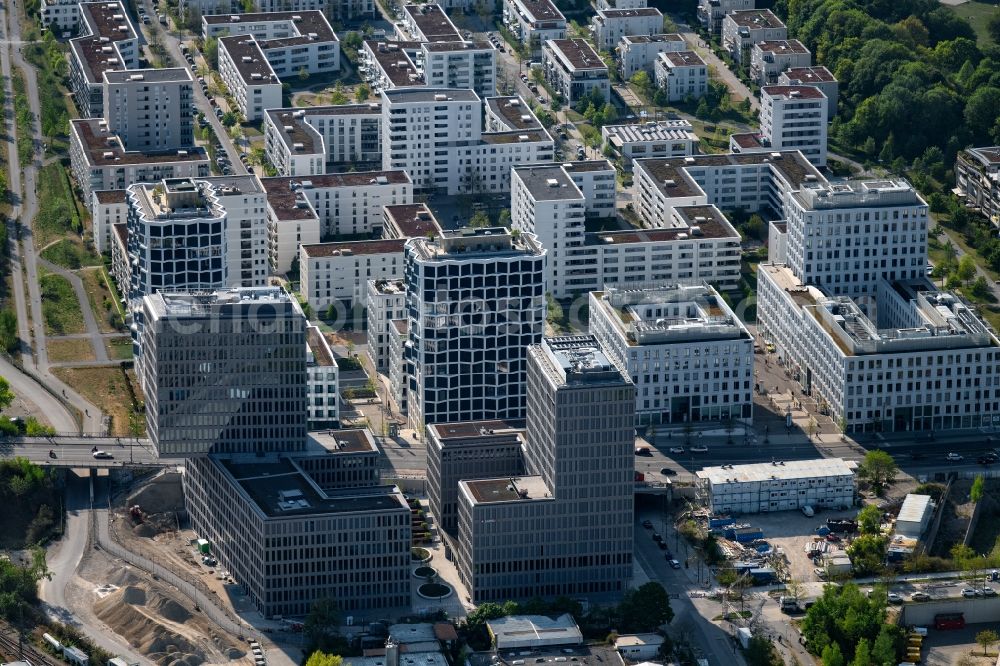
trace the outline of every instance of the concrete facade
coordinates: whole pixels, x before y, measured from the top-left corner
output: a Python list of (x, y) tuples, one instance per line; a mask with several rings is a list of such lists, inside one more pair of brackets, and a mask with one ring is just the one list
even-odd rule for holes
[(545, 79), (555, 91), (561, 94), (566, 104), (572, 106), (589, 95), (595, 90), (599, 92), (605, 102), (610, 101), (610, 80), (607, 66), (585, 39), (552, 39), (545, 41), (542, 50), (542, 67)]

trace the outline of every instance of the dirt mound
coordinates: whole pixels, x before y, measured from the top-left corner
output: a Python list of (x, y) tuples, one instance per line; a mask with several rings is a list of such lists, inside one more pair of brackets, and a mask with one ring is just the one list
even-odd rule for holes
[(225, 655), (236, 649), (229, 641), (216, 639), (209, 644), (201, 639), (206, 638), (214, 633), (204, 617), (195, 616), (186, 608), (175, 600), (155, 590), (150, 590), (146, 583), (141, 582), (124, 587), (94, 603), (94, 613), (105, 623), (151, 660), (160, 666), (201, 666), (217, 650)]
[(133, 534), (138, 537), (147, 538), (152, 538), (158, 534), (158, 530), (152, 525), (148, 523), (143, 523), (136, 525), (133, 529)]

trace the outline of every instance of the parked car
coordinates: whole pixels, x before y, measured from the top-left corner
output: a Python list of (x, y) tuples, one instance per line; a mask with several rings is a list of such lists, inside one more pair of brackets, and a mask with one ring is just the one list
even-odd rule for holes
[(672, 454), (683, 454), (686, 450), (682, 447), (671, 447), (667, 450)]
[(966, 588), (962, 590), (962, 596), (966, 598), (974, 598), (976, 595), (976, 590), (970, 588)]
[(662, 550), (666, 550), (668, 549), (668, 545), (664, 541), (661, 541), (657, 542), (658, 547)]
[(708, 453), (708, 447), (704, 445), (696, 445), (691, 447), (690, 451), (693, 453)]
[(894, 604), (900, 604), (903, 602), (903, 598), (898, 594), (894, 592), (890, 592), (887, 596), (888, 602)]
[(951, 452), (946, 455), (946, 460), (950, 462), (956, 462), (961, 461), (965, 458), (957, 453)]
[(664, 467), (666, 468), (661, 468), (660, 473), (666, 476), (677, 476), (677, 472), (673, 469)]
[(983, 591), (984, 596), (989, 597), (997, 596), (997, 592), (994, 588), (990, 587), (984, 587), (982, 591)]
[(910, 600), (912, 601), (921, 602), (930, 601), (931, 598), (930, 595), (924, 592), (916, 592), (910, 595)]
[(679, 561), (675, 559), (671, 559), (668, 563), (671, 568), (674, 569), (680, 569), (681, 565)]

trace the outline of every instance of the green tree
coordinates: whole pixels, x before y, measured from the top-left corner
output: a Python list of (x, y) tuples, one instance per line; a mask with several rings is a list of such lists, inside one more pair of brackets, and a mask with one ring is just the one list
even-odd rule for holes
[(303, 633), (314, 643), (322, 643), (323, 639), (329, 635), (336, 634), (340, 621), (340, 613), (335, 600), (328, 598), (322, 598), (313, 603), (304, 621)]
[[(873, 641), (881, 644), (880, 648), (902, 634), (898, 627), (886, 624), (886, 595), (874, 595), (869, 598), (853, 583), (846, 583), (842, 586), (826, 585), (823, 593), (806, 613), (801, 626), (807, 647), (813, 654), (822, 655), (824, 666), (831, 663), (844, 664), (854, 658), (856, 647), (863, 638), (871, 645)], [(883, 630), (888, 631), (890, 639), (877, 639)]]
[(318, 650), (311, 654), (306, 662), (305, 666), (341, 666), (342, 662), (342, 657), (338, 655), (328, 654)]
[(866, 505), (858, 512), (857, 520), (861, 534), (880, 534), (881, 516), (881, 512), (876, 505)]
[(851, 559), (852, 565), (856, 574), (861, 576), (872, 575), (882, 568), (888, 541), (886, 537), (873, 534), (863, 534), (855, 539), (848, 547), (846, 552)]
[(512, 221), (510, 209), (506, 208), (500, 210), (498, 221), (498, 225), (510, 229)]
[(976, 266), (974, 258), (968, 254), (964, 254), (958, 262), (958, 266), (955, 272), (955, 277), (963, 283), (969, 282), (976, 274)]
[(748, 666), (782, 666), (783, 660), (771, 641), (762, 635), (756, 634), (751, 637), (749, 641), (744, 655)]
[(852, 666), (872, 666), (872, 663), (868, 639), (861, 639), (856, 647), (854, 659), (851, 661)]
[(891, 629), (883, 627), (880, 631), (872, 647), (871, 652), (872, 662), (881, 666), (890, 665), (898, 663), (897, 655), (899, 651), (897, 644), (898, 633), (894, 636)]
[(349, 31), (342, 41), (342, 45), (346, 48), (358, 51), (363, 47), (363, 37), (358, 31)]
[(368, 100), (371, 94), (371, 89), (367, 84), (363, 83), (357, 87), (355, 93), (355, 97), (356, 101), (361, 102)]
[(230, 128), (236, 125), (238, 121), (238, 116), (232, 111), (226, 111), (220, 118), (221, 123), (227, 128)]
[(667, 592), (659, 582), (651, 581), (634, 590), (627, 591), (619, 607), (619, 614), (622, 620), (622, 628), (634, 632), (644, 632), (655, 631), (672, 620), (674, 613), (670, 605)]
[(630, 82), (646, 94), (652, 86), (651, 78), (645, 70), (641, 70), (632, 75)]
[(987, 24), (987, 30), (993, 41), (1000, 44), (1000, 13), (995, 13), (989, 20)]
[(202, 52), (210, 67), (214, 70), (218, 70), (218, 40), (214, 37), (207, 37), (204, 41)]
[(881, 450), (872, 450), (867, 452), (862, 462), (858, 468), (858, 475), (862, 478), (867, 479), (877, 491), (881, 491), (886, 486), (892, 483), (898, 470), (898, 466), (889, 454)]
[(822, 652), (821, 658), (823, 666), (846, 666), (844, 658), (838, 644), (834, 643), (826, 646)]
[(480, 210), (475, 213), (470, 220), (468, 226), (472, 228), (482, 228), (491, 226), (491, 222), (489, 217), (485, 212)]
[(0, 311), (0, 346), (9, 353), (14, 353), (17, 349), (20, 343), (17, 330), (17, 322), (16, 315), (13, 310), (6, 308)]
[(9, 383), (4, 377), (0, 377), (0, 411), (6, 410), (14, 400), (15, 394), (11, 391)]
[(297, 74), (300, 83), (305, 83), (309, 78), (309, 73), (306, 67), (300, 67)]
[(989, 283), (984, 276), (980, 275), (972, 283), (969, 288), (972, 295), (975, 299), (985, 300), (989, 298), (991, 291)]
[(981, 631), (976, 634), (975, 639), (978, 644), (984, 648), (984, 656), (988, 655), (988, 650), (990, 646), (996, 643), (1000, 640), (1000, 636), (998, 636), (997, 632), (991, 629), (987, 629)]
[(972, 485), (970, 493), (970, 497), (973, 502), (979, 502), (982, 498), (984, 490), (984, 480), (982, 475), (977, 475)]

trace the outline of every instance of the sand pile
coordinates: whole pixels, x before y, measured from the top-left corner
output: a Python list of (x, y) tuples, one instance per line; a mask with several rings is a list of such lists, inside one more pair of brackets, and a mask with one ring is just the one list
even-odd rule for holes
[[(144, 582), (134, 582), (95, 602), (94, 610), (97, 616), (111, 627), (134, 647), (160, 666), (198, 666), (211, 657), (208, 653), (215, 649), (231, 659), (242, 657), (243, 653), (214, 632), (205, 618), (194, 614), (175, 600), (149, 588)], [(212, 645), (199, 645), (204, 639), (210, 640)]]

